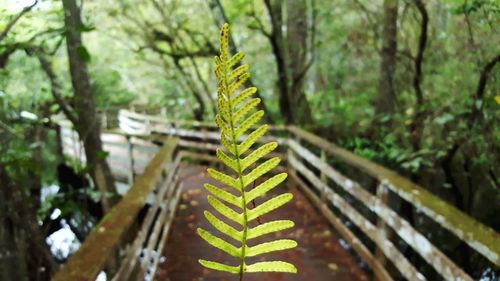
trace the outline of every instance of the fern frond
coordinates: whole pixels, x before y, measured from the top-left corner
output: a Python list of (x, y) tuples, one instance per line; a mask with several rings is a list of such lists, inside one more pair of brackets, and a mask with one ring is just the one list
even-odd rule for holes
[(285, 180), (287, 178), (287, 174), (285, 173), (281, 173), (277, 175), (276, 175), (262, 183), (248, 192), (247, 191), (246, 196), (248, 201), (252, 201), (256, 198), (264, 195), (269, 191)]
[(213, 235), (209, 232), (203, 229), (199, 228), (198, 229), (198, 234), (206, 241), (213, 246), (227, 253), (232, 256), (237, 257), (241, 256), (240, 255), (241, 250), (237, 248), (231, 244), (225, 241), (224, 240)]
[(246, 255), (247, 257), (251, 257), (271, 252), (284, 250), (293, 248), (297, 246), (297, 242), (293, 240), (287, 239), (279, 239), (281, 240), (270, 241), (272, 242), (267, 242), (251, 247), (247, 248)]
[(264, 135), (268, 130), (268, 126), (269, 125), (266, 124), (262, 125), (257, 129), (248, 135), (248, 137), (238, 145), (237, 144), (237, 149), (240, 155), (244, 154), (251, 146)]
[(256, 98), (251, 100), (240, 108), (240, 109), (235, 112), (232, 119), (235, 124), (237, 123), (251, 111), (257, 107), (257, 105), (261, 102), (260, 98)]
[(237, 128), (233, 129), (233, 136), (236, 142), (247, 130), (261, 120), (264, 115), (264, 111), (260, 110), (251, 115), (251, 116), (241, 123)]
[(210, 192), (212, 194), (220, 199), (237, 207), (241, 207), (242, 203), (241, 197), (238, 197), (222, 189), (210, 184), (205, 184), (204, 186), (206, 190)]
[(244, 214), (240, 213), (238, 213), (230, 208), (228, 207), (217, 199), (209, 195), (207, 199), (210, 205), (221, 214), (227, 218), (239, 224), (244, 226), (246, 223), (244, 216)]
[[(247, 245), (248, 240), (293, 227), (294, 223), (289, 220), (276, 220), (251, 228), (249, 222), (282, 206), (293, 198), (292, 193), (286, 193), (276, 196), (253, 208), (247, 206), (252, 200), (264, 195), (287, 178), (287, 173), (280, 173), (268, 179), (251, 189), (247, 190), (250, 185), (279, 165), (280, 161), (279, 156), (267, 160), (262, 163), (258, 163), (261, 159), (276, 149), (278, 145), (275, 141), (264, 144), (247, 153), (264, 135), (268, 130), (268, 125), (264, 124), (254, 130), (250, 131), (264, 116), (264, 111), (255, 109), (262, 100), (251, 97), (257, 92), (257, 88), (251, 87), (238, 92), (238, 90), (250, 76), (248, 65), (243, 64), (233, 69), (244, 58), (244, 53), (240, 52), (231, 57), (228, 51), (228, 36), (229, 28), (226, 23), (221, 29), (220, 40), (221, 48), (219, 56), (215, 57), (215, 74), (218, 80), (217, 102), (218, 112), (215, 121), (221, 132), (221, 142), (223, 149), (216, 149), (216, 156), (234, 175), (223, 173), (213, 169), (207, 169), (208, 174), (219, 183), (231, 188), (230, 192), (211, 184), (204, 184), (205, 189), (210, 193), (207, 198), (208, 202), (217, 212), (204, 211), (204, 214), (208, 222), (218, 231), (238, 242), (241, 246), (237, 247), (201, 228), (198, 229), (198, 234), (211, 245), (230, 255), (241, 259), (239, 265), (229, 265), (201, 259), (198, 261), (206, 268), (238, 274), (242, 277), (245, 272), (283, 272), (296, 273), (297, 269), (292, 264), (281, 261), (258, 262), (250, 265), (246, 265), (246, 258), (264, 254), (271, 252), (290, 249), (297, 246), (297, 242), (289, 239), (283, 239), (261, 243), (251, 247)], [(241, 229), (237, 229), (218, 218), (217, 213), (241, 226)], [(251, 171), (246, 172), (250, 167), (254, 167)]]
[(293, 195), (290, 193), (286, 193), (275, 197), (261, 204), (255, 208), (254, 209), (248, 210), (247, 220), (250, 221), (280, 207), (292, 199)]
[(221, 263), (200, 259), (199, 262), (201, 264), (207, 268), (215, 270), (229, 272), (229, 273), (238, 274), (240, 271), (240, 266), (229, 266)]
[(221, 232), (226, 234), (237, 241), (241, 241), (242, 237), (242, 232), (238, 231), (231, 226), (220, 220), (211, 213), (209, 211), (205, 211), (204, 214), (206, 218), (215, 228)]
[(278, 220), (262, 224), (253, 228), (249, 228), (247, 234), (247, 239), (251, 239), (275, 232), (294, 227), (294, 222), (293, 222), (289, 220)]
[(243, 188), (245, 187), (268, 172), (276, 167), (280, 163), (281, 159), (278, 157), (274, 157), (261, 164), (246, 175), (242, 176)]
[(232, 109), (235, 109), (237, 105), (242, 104), (240, 103), (250, 97), (257, 92), (257, 88), (255, 87), (251, 87), (242, 91), (239, 95), (235, 97), (232, 103)]
[(269, 262), (260, 262), (250, 265), (246, 267), (246, 272), (278, 272), (293, 273), (297, 273), (297, 270), (294, 265), (291, 264), (286, 262), (278, 261), (271, 261)]
[(240, 162), (241, 170), (243, 171), (248, 167), (253, 164), (261, 158), (268, 154), (276, 149), (278, 145), (277, 142), (272, 142), (265, 144), (255, 150), (243, 159)]

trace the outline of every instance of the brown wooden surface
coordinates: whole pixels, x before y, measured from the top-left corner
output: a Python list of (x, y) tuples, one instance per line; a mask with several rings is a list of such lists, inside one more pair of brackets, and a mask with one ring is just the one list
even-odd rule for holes
[[(292, 184), (290, 180), (275, 189), (279, 194), (288, 190), (294, 194), (293, 201), (261, 218), (261, 223), (280, 218), (286, 218), (294, 220), (296, 225), (293, 229), (264, 236), (262, 241), (269, 241), (279, 237), (296, 239), (300, 245), (296, 249), (260, 256), (267, 260), (276, 259), (291, 262), (297, 266), (299, 273), (295, 275), (291, 274), (271, 273), (247, 274), (245, 281), (260, 280), (258, 281), (303, 280), (320, 281), (325, 280), (348, 281), (364, 281), (368, 279), (349, 254), (339, 243), (339, 238), (330, 227), (328, 222)], [(158, 269), (155, 280), (186, 281), (201, 280), (208, 281), (237, 280), (237, 276), (205, 269), (196, 261), (200, 258), (210, 259), (218, 261), (237, 262), (224, 253), (210, 246), (196, 234), (196, 228), (200, 226), (210, 230), (222, 237), (223, 235), (215, 231), (206, 220), (203, 215), (203, 210), (214, 210), (207, 204), (206, 197), (207, 193), (202, 186), (206, 182), (217, 184), (205, 175), (205, 168), (192, 166), (183, 168), (181, 177), (184, 188), (178, 210), (163, 254), (166, 258)], [(258, 205), (266, 199), (258, 198)]]

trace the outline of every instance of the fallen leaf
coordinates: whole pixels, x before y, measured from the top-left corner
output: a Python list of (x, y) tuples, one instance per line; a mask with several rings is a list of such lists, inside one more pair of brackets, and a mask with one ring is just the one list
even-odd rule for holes
[(336, 263), (328, 263), (328, 267), (329, 269), (334, 271), (338, 270), (338, 267)]

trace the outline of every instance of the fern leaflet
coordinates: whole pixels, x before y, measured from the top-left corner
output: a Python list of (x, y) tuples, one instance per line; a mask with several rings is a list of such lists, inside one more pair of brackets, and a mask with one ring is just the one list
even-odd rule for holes
[[(212, 261), (200, 259), (199, 263), (210, 269), (222, 271), (240, 275), (240, 281), (245, 272), (280, 272), (297, 273), (295, 265), (281, 261), (266, 261), (246, 265), (246, 258), (297, 247), (297, 242), (289, 239), (281, 239), (263, 243), (253, 246), (248, 246), (246, 241), (274, 232), (292, 228), (295, 224), (289, 220), (278, 220), (265, 223), (251, 228), (249, 222), (289, 202), (294, 196), (290, 193), (281, 194), (253, 208), (247, 206), (252, 200), (265, 194), (286, 179), (287, 173), (277, 174), (249, 190), (248, 186), (280, 164), (280, 160), (277, 156), (259, 164), (258, 161), (276, 149), (278, 145), (274, 142), (267, 143), (247, 153), (252, 146), (268, 131), (268, 125), (262, 125), (256, 129), (252, 129), (262, 118), (265, 113), (261, 110), (254, 111), (260, 102), (260, 98), (250, 98), (258, 91), (254, 86), (241, 91), (237, 91), (249, 77), (249, 65), (243, 64), (234, 68), (244, 58), (244, 53), (240, 52), (229, 58), (228, 45), (229, 26), (225, 23), (220, 32), (220, 55), (215, 58), (215, 71), (218, 81), (218, 95), (217, 99), (218, 113), (215, 120), (221, 132), (221, 145), (225, 150), (218, 148), (216, 154), (217, 158), (234, 173), (236, 177), (211, 169), (207, 170), (208, 174), (223, 185), (230, 187), (236, 191), (237, 195), (210, 184), (204, 184), (205, 189), (211, 194), (207, 198), (209, 203), (219, 214), (236, 223), (241, 229), (237, 229), (221, 220), (211, 212), (205, 210), (205, 216), (209, 223), (216, 229), (241, 245), (237, 247), (226, 241), (201, 228), (197, 230), (199, 235), (211, 245), (240, 260), (239, 265), (228, 265)], [(239, 212), (227, 206), (226, 203), (237, 208)]]

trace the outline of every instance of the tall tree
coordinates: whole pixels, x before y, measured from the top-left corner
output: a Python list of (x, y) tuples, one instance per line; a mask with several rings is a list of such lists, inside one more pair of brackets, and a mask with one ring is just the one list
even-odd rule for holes
[(414, 74), (413, 83), (416, 99), (415, 111), (413, 119), (410, 125), (410, 141), (415, 151), (420, 150), (422, 135), (424, 128), (424, 122), (426, 117), (426, 113), (424, 110), (424, 96), (422, 87), (423, 75), (423, 71), (424, 53), (427, 45), (428, 35), (429, 16), (425, 4), (422, 0), (412, 0), (417, 9), (421, 17), (420, 26), (420, 33), (418, 43), (418, 48), (417, 53), (414, 59)]
[[(56, 271), (57, 267), (45, 242), (35, 216), (36, 210), (31, 203), (31, 199), (25, 193), (22, 186), (17, 186), (16, 182), (1, 164), (0, 166), (0, 208), (0, 252), (2, 255), (0, 259), (0, 280), (17, 280), (22, 281), (35, 280), (46, 281), (50, 280), (52, 273)], [(10, 169), (19, 170), (20, 167), (9, 167)]]
[[(272, 0), (263, 0), (270, 18), (271, 28), (271, 32), (267, 31), (263, 24), (257, 15), (253, 14), (256, 23), (253, 27), (258, 29), (269, 39), (275, 59), (278, 78), (277, 82), (279, 91), (279, 108), (286, 124), (308, 124), (312, 122), (311, 110), (305, 94), (304, 83), (305, 76), (313, 61), (313, 56), (307, 56), (313, 45), (314, 23), (309, 25), (308, 14), (310, 10), (307, 0), (288, 1)], [(284, 33), (283, 26), (286, 23), (286, 30)], [(284, 13), (285, 5), (287, 13)]]
[[(0, 280), (15, 280), (26, 281), (31, 280), (48, 281), (57, 266), (45, 242), (35, 214), (39, 208), (41, 184), (40, 170), (32, 167), (41, 166), (41, 150), (39, 144), (33, 147), (31, 153), (30, 166), (23, 162), (23, 156), (19, 156), (18, 150), (11, 151), (10, 143), (18, 143), (26, 140), (32, 143), (41, 143), (42, 127), (38, 124), (30, 124), (26, 138), (7, 126), (7, 131), (0, 130), (0, 155), (8, 157), (4, 158), (0, 157)], [(26, 44), (17, 42), (4, 44), (4, 40), (23, 16), (29, 12), (37, 5), (38, 0), (32, 4), (23, 8), (20, 12), (10, 19), (0, 32), (0, 69), (5, 67), (10, 56), (16, 51), (23, 48)], [(0, 111), (0, 117), (5, 114), (8, 110)]]
[(92, 179), (101, 191), (103, 208), (107, 210), (112, 206), (116, 199), (106, 196), (108, 193), (115, 194), (115, 186), (113, 177), (102, 148), (100, 121), (96, 113), (96, 108), (93, 93), (92, 95), (89, 73), (88, 75), (87, 63), (89, 56), (82, 42), (81, 32), (84, 28), (81, 18), (81, 11), (75, 0), (63, 0), (64, 16), (64, 20), (67, 32), (66, 35), (66, 41), (69, 63), (69, 67), (74, 94), (74, 108), (76, 124), (74, 124), (81, 140), (83, 141), (87, 163)]
[(288, 84), (288, 98), (292, 107), (296, 111), (292, 114), (291, 119), (293, 123), (302, 124), (312, 124), (312, 119), (311, 110), (306, 97), (305, 90), (305, 80), (306, 74), (312, 63), (312, 55), (309, 59), (309, 54), (314, 44), (310, 38), (314, 38), (314, 26), (310, 27), (308, 17), (309, 9), (307, 0), (288, 0), (286, 5), (287, 15), (287, 27), (286, 44), (288, 48), (287, 61), (289, 71)]
[(384, 0), (384, 14), (383, 27), (382, 48), (380, 52), (380, 65), (379, 69), (380, 73), (378, 89), (378, 96), (375, 102), (375, 107), (377, 114), (391, 113), (394, 111), (396, 103), (395, 81), (397, 46), (397, 30), (398, 8), (398, 0)]

